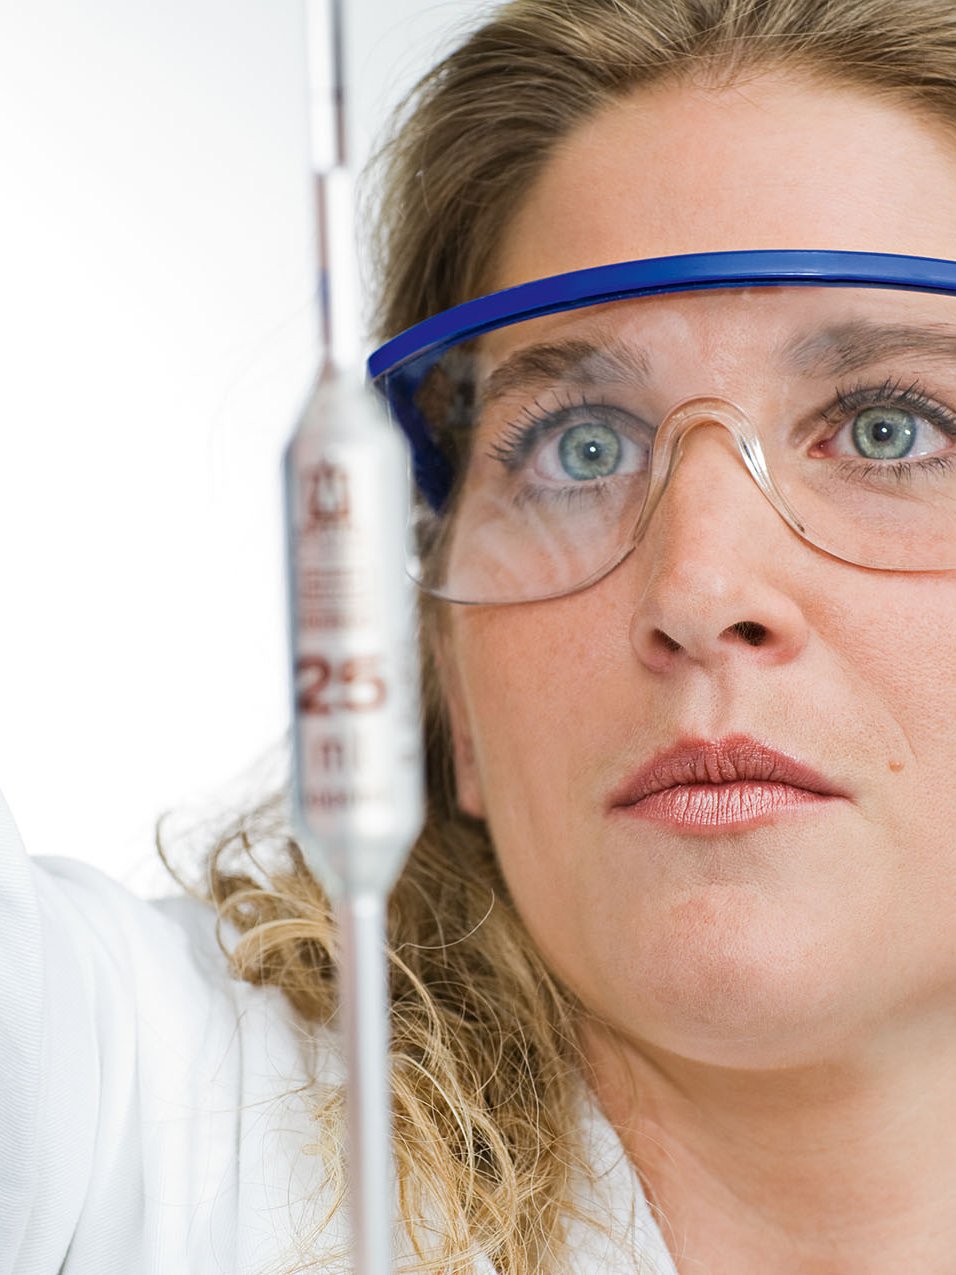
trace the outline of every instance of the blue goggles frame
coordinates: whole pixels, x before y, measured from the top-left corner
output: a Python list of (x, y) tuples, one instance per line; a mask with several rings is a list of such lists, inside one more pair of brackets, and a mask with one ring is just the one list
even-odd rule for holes
[(419, 386), (448, 348), (496, 329), (544, 315), (620, 300), (669, 293), (733, 287), (807, 286), (868, 287), (956, 294), (956, 261), (905, 255), (840, 251), (758, 250), (694, 254), (619, 262), (543, 278), (467, 301), (423, 320), (377, 348), (368, 359), (368, 373), (411, 445), (415, 479), (419, 490), (434, 510), (441, 510), (451, 491), (455, 475), (449, 460), (436, 443), (416, 402)]

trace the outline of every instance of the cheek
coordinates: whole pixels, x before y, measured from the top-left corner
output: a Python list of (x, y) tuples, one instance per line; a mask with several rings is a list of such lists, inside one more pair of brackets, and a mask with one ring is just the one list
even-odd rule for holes
[(478, 610), (456, 616), (453, 657), (484, 811), (506, 881), (529, 924), (536, 928), (522, 901), (531, 898), (536, 911), (553, 912), (559, 921), (575, 889), (575, 875), (580, 866), (579, 848), (591, 839), (596, 795), (603, 787), (594, 774), (607, 764), (609, 731), (622, 712), (622, 688), (632, 702), (633, 663), (627, 643), (628, 617), (595, 594), (585, 602), (584, 595), (536, 606)]
[(633, 1017), (643, 1016), (630, 993), (657, 958), (649, 949), (654, 937), (645, 912), (661, 903), (652, 881), (630, 852), (623, 858), (606, 841), (606, 797), (620, 776), (623, 757), (639, 757), (660, 744), (661, 698), (673, 696), (675, 687), (645, 674), (630, 641), (637, 581), (623, 572), (578, 595), (537, 605), (456, 614), (454, 659), (470, 729), (486, 818), (509, 894), (547, 964), (584, 1003), (605, 1010), (604, 991), (611, 987), (613, 1000), (625, 998)]
[(619, 717), (622, 691), (633, 677), (633, 660), (628, 656), (628, 615), (594, 594), (585, 607), (583, 594), (538, 605), (475, 611), (457, 618), (453, 656), (461, 687), (464, 710), (490, 818), (494, 820), (495, 808), (528, 807), (526, 799), (543, 792), (557, 802), (581, 767), (593, 763), (594, 752), (603, 749), (616, 700)]
[(935, 576), (879, 575), (864, 578), (868, 589), (858, 588), (823, 618), (820, 631), (838, 659), (841, 674), (864, 708), (886, 715), (899, 728), (901, 755), (886, 758), (894, 772), (913, 763), (927, 775), (940, 770), (950, 773), (956, 750), (956, 573)]

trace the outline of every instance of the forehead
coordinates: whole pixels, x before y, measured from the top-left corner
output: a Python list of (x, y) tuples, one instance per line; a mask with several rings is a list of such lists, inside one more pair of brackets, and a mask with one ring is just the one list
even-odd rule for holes
[(956, 199), (956, 141), (941, 126), (931, 125), (912, 111), (856, 90), (826, 86), (806, 79), (770, 74), (736, 87), (713, 89), (674, 84), (637, 91), (580, 126), (554, 152), (504, 235), (488, 290), (510, 286), (530, 279), (612, 261), (687, 253), (767, 248), (836, 249), (956, 258), (956, 221), (950, 213)]

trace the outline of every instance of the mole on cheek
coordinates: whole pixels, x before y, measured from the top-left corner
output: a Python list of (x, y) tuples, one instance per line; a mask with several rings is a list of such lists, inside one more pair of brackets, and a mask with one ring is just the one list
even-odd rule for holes
[(894, 760), (892, 759), (888, 761), (889, 770), (894, 773), (898, 773), (902, 771), (904, 767), (904, 762), (899, 760)]

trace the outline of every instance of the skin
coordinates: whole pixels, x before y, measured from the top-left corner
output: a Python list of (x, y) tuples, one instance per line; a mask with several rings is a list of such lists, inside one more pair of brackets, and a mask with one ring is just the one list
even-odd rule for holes
[[(642, 545), (600, 583), (567, 598), (507, 607), (453, 607), (442, 661), (451, 711), (461, 807), (488, 820), (512, 897), (547, 959), (591, 1013), (581, 1032), (596, 1094), (644, 1182), (682, 1275), (793, 1271), (815, 1275), (952, 1274), (956, 1241), (956, 1070), (950, 1065), (956, 1029), (956, 784), (956, 573), (888, 573), (857, 568), (820, 553), (793, 534), (759, 493), (717, 428), (696, 430)], [(735, 88), (657, 87), (616, 104), (565, 140), (533, 188), (503, 241), (490, 289), (601, 262), (688, 252), (781, 247), (835, 248), (956, 257), (956, 149), (944, 132), (902, 107), (795, 77), (766, 74)], [(610, 815), (608, 793), (661, 749), (689, 736), (716, 739), (741, 731), (813, 766), (846, 796), (756, 828), (696, 838), (670, 826)], [(763, 641), (751, 646), (733, 625), (763, 625)]]

